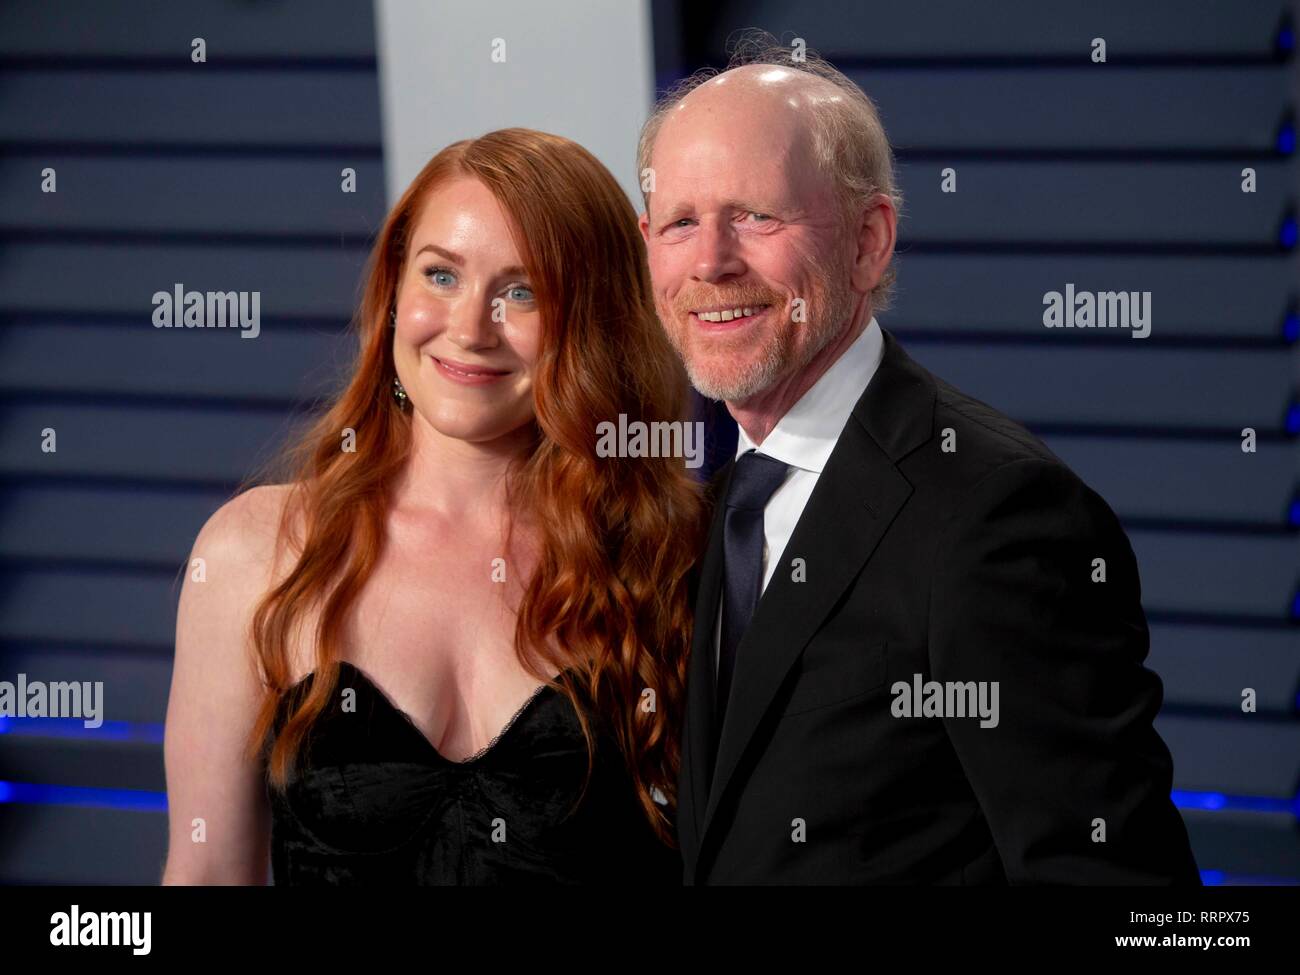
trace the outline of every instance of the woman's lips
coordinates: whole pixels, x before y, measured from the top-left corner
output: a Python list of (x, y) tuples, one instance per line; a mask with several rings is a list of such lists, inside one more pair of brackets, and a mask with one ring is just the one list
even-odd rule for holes
[(455, 383), (473, 386), (488, 384), (499, 380), (509, 375), (509, 371), (492, 369), (459, 362), (455, 360), (443, 359), (433, 356), (433, 360), (440, 375)]

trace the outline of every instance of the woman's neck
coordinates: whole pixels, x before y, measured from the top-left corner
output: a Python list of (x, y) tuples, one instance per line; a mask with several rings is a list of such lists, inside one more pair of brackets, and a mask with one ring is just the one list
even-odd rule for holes
[(484, 517), (496, 521), (506, 508), (506, 476), (512, 464), (522, 459), (534, 436), (528, 425), (493, 441), (471, 442), (443, 435), (416, 413), (412, 416), (412, 442), (408, 460), (394, 487), (393, 502), (395, 507), (411, 510), (431, 510), (450, 518), (477, 520)]

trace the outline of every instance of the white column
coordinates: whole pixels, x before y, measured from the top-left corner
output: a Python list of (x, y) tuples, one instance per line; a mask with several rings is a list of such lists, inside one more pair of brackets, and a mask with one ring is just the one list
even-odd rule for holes
[(640, 198), (635, 162), (637, 133), (652, 104), (654, 91), (649, 0), (376, 0), (376, 33), (382, 108), (387, 198), (391, 205), (435, 152), (454, 141), (506, 127), (523, 126), (563, 135), (590, 149), (614, 174), (640, 212)]

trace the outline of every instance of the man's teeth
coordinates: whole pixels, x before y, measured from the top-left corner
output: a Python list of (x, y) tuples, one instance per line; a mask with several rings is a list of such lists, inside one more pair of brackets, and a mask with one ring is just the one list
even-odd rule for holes
[(704, 321), (713, 322), (726, 322), (745, 317), (749, 317), (762, 309), (763, 305), (756, 308), (743, 307), (727, 310), (709, 312), (705, 311), (697, 312), (697, 317)]

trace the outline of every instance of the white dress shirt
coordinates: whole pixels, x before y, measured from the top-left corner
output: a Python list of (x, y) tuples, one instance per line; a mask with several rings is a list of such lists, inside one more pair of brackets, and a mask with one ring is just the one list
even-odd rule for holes
[[(865, 329), (818, 380), (779, 421), (757, 448), (743, 428), (739, 428), (736, 457), (754, 449), (788, 465), (791, 469), (764, 509), (764, 568), (761, 593), (767, 589), (803, 511), (853, 409), (877, 369), (883, 353), (883, 335), (874, 315)], [(720, 650), (721, 600), (715, 625), (715, 674)]]

